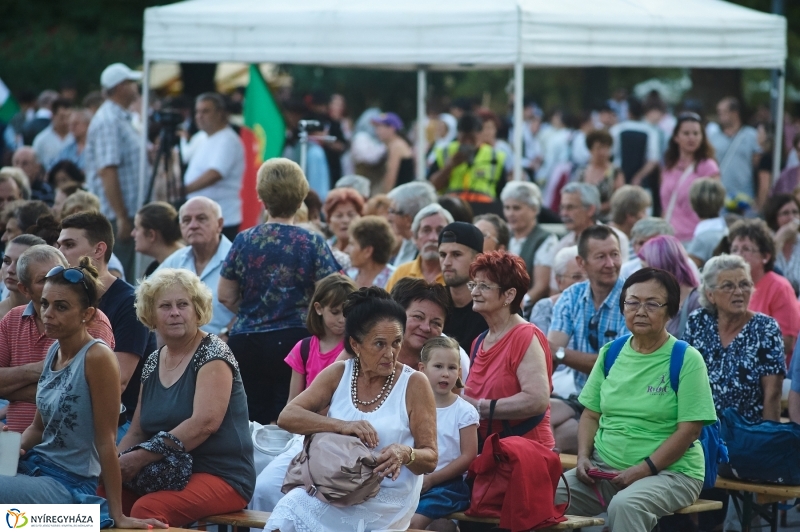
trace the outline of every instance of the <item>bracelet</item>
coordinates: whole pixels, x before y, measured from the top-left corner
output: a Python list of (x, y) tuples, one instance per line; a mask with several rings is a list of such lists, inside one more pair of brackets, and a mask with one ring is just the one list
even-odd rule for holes
[(645, 463), (647, 464), (653, 476), (658, 475), (659, 471), (658, 470), (653, 462), (650, 457), (645, 457), (647, 458), (644, 458)]
[(410, 453), (410, 457), (409, 461), (404, 465), (408, 466), (411, 465), (415, 460), (416, 457), (414, 448), (410, 446), (409, 445)]

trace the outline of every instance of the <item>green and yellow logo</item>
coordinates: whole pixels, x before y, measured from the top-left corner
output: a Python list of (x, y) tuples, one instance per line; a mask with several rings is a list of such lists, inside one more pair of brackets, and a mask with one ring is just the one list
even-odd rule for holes
[(7, 510), (6, 521), (8, 528), (17, 529), (25, 527), (28, 523), (28, 519), (24, 512), (14, 508)]

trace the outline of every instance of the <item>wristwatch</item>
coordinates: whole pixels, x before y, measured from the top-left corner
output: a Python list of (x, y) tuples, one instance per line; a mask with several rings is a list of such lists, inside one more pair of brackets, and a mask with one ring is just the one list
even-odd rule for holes
[(414, 462), (416, 457), (414, 448), (410, 446), (409, 445), (410, 451), (410, 457), (409, 462), (408, 462), (404, 465), (408, 466), (410, 465)]
[(565, 359), (565, 351), (564, 347), (559, 347), (555, 353), (555, 357), (557, 364), (562, 364)]

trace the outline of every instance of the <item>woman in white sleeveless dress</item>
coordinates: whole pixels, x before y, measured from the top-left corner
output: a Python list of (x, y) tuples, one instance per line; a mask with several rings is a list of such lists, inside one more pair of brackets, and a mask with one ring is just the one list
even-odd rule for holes
[(292, 489), (276, 506), (264, 529), (285, 532), (316, 532), (320, 530), (349, 532), (406, 530), (418, 503), (423, 474), (432, 472), (437, 464), (436, 411), (432, 392), (425, 376), (398, 362), (397, 357), (402, 342), (406, 317), (405, 310), (382, 289), (370, 287), (351, 294), (345, 306), (345, 349), (356, 358), (343, 362), (337, 362), (324, 370), (311, 385), (285, 408), (278, 419), (278, 425), (292, 433), (305, 435), (323, 432), (333, 432), (356, 436), (375, 451), (379, 464), (375, 471), (385, 477), (377, 495), (364, 503), (344, 508), (335, 507), (307, 494), (303, 488)]

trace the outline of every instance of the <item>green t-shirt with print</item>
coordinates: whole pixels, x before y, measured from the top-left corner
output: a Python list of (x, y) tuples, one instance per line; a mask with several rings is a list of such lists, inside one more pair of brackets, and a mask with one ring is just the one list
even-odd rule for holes
[[(670, 364), (671, 352), (676, 340), (672, 335), (659, 350), (650, 354), (641, 354), (632, 349), (628, 340), (610, 370), (608, 376), (604, 377), (604, 359), (610, 343), (602, 348), (578, 400), (587, 408), (600, 413), (599, 426), (594, 442), (595, 448), (602, 460), (615, 469), (622, 470), (640, 463), (676, 431), (679, 422), (701, 421), (707, 425), (717, 420), (705, 363), (700, 353), (690, 345), (686, 350), (677, 395), (670, 384)], [(704, 454), (699, 441), (695, 441), (683, 456), (666, 469), (703, 481), (705, 473)]]

